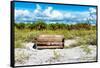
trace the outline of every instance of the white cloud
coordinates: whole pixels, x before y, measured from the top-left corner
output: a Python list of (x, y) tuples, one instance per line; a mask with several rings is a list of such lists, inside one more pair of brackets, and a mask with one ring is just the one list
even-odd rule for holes
[(37, 9), (36, 7), (36, 9), (41, 10), (41, 8), (39, 4), (36, 4)]
[[(46, 9), (42, 10), (40, 5), (36, 5), (36, 9), (34, 11), (34, 15), (38, 18), (41, 19), (39, 18), (46, 19), (50, 19), (48, 20), (56, 19), (54, 20), (58, 19), (62, 19), (63, 17), (63, 13), (59, 12), (61, 11), (55, 10), (51, 7), (47, 7)], [(38, 16), (39, 17), (37, 17), (37, 16)]]
[(41, 8), (39, 4), (36, 4), (36, 8), (33, 13), (33, 14), (37, 15), (41, 14)]
[(50, 16), (51, 15), (51, 11), (54, 9), (52, 7), (48, 7), (48, 8), (44, 10), (43, 14), (47, 16)]
[(32, 20), (33, 19), (32, 12), (28, 10), (15, 10), (15, 20), (18, 21), (23, 21)]
[(67, 18), (75, 18), (76, 16), (76, 15), (72, 13), (74, 12), (66, 12), (65, 14), (64, 12), (64, 17)]
[(53, 9), (53, 7), (49, 7), (51, 6), (47, 7), (43, 12), (42, 10), (42, 13), (45, 18), (45, 19), (50, 20), (54, 20), (63, 19), (63, 13), (57, 10)]
[[(71, 12), (65, 11), (67, 12), (53, 9), (53, 7), (49, 6), (45, 9), (41, 9), (43, 8), (38, 4), (36, 4), (36, 9), (32, 11), (26, 10), (15, 10), (15, 17), (16, 19), (19, 18), (17, 19), (22, 18), (20, 19), (25, 21), (26, 19), (26, 21), (29, 20), (33, 21), (34, 19), (34, 21), (39, 19), (46, 20), (75, 20), (80, 21), (85, 20), (83, 21), (87, 20), (88, 16), (89, 18), (89, 12), (90, 10), (91, 12), (95, 12), (97, 11), (93, 8), (89, 8), (89, 11), (87, 11), (83, 12), (75, 11), (77, 12)], [(95, 18), (96, 15), (92, 16)]]
[(31, 13), (27, 10), (15, 10), (15, 16), (21, 16), (19, 15), (24, 16), (29, 16), (30, 14)]
[(92, 13), (96, 13), (96, 9), (94, 8), (89, 8), (89, 11)]
[(71, 13), (66, 13), (63, 15), (67, 18), (71, 17), (72, 16)]
[(38, 17), (43, 15), (43, 12), (41, 6), (38, 4), (36, 4), (36, 8), (33, 12), (34, 17)]
[(48, 9), (43, 10), (39, 9), (42, 7), (39, 7), (39, 4), (36, 9), (32, 12), (27, 10), (15, 10), (15, 16), (16, 18), (20, 17), (22, 21), (23, 19), (24, 21), (27, 20), (35, 20), (39, 19), (46, 20), (58, 20), (71, 19), (76, 18), (74, 19), (78, 18), (76, 19), (81, 19), (88, 16), (86, 12), (64, 12), (56, 10), (55, 10), (51, 7), (46, 8)]
[(96, 9), (94, 8), (89, 8), (89, 12), (91, 13), (89, 17), (90, 20), (95, 21), (96, 21)]
[(50, 17), (56, 19), (63, 19), (63, 13), (59, 12), (61, 11), (53, 10), (51, 13)]

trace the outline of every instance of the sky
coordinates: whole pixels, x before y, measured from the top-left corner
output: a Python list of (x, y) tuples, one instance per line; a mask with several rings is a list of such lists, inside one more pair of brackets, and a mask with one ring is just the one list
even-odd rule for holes
[(94, 6), (83, 6), (75, 5), (71, 5), (65, 4), (67, 5), (61, 4), (50, 4), (42, 3), (26, 2), (15, 2), (14, 6), (15, 10), (14, 8), (15, 13), (14, 11), (15, 15), (15, 22), (33, 22), (38, 20), (42, 20), (48, 23), (63, 23), (74, 24), (82, 22), (86, 22), (88, 18), (90, 20), (91, 20), (92, 25), (93, 24), (96, 24), (96, 7)]

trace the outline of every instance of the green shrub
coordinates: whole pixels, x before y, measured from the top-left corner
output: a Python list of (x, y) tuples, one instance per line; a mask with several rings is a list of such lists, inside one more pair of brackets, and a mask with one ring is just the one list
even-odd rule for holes
[(97, 42), (96, 35), (90, 35), (87, 43), (93, 45), (97, 45)]
[(80, 44), (84, 44), (93, 45), (97, 45), (96, 35), (94, 34), (90, 35), (88, 35), (81, 37), (82, 38), (78, 41), (79, 43)]

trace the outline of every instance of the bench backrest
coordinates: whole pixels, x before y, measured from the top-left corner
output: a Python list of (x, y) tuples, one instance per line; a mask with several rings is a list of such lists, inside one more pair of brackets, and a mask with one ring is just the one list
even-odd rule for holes
[(40, 35), (37, 37), (37, 41), (42, 42), (62, 42), (64, 38), (64, 36), (62, 35)]

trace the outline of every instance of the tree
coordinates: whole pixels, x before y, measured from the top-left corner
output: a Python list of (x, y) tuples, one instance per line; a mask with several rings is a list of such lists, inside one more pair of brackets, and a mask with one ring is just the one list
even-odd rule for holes
[(27, 28), (31, 30), (34, 29), (34, 23), (27, 23), (26, 25), (26, 29)]
[(25, 27), (25, 23), (15, 23), (16, 28), (20, 29), (24, 29)]
[(50, 25), (49, 23), (49, 29), (51, 30), (55, 30), (56, 28), (55, 29), (55, 24), (51, 23)]
[(38, 30), (41, 30), (46, 29), (47, 25), (44, 21), (40, 20), (36, 21), (34, 24), (34, 28)]

